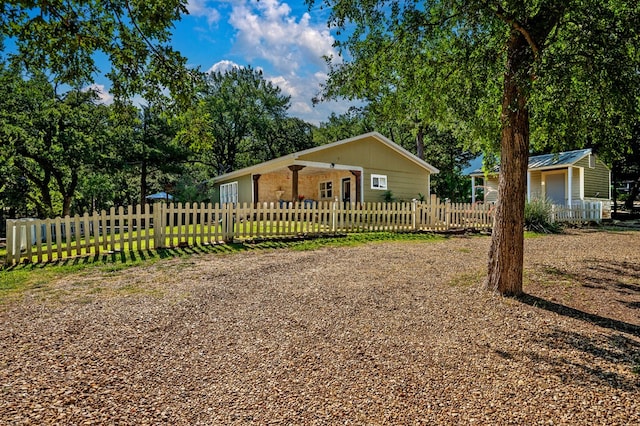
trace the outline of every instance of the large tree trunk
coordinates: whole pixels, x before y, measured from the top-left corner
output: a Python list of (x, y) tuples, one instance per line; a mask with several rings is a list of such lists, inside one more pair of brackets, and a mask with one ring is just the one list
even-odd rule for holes
[(513, 32), (509, 41), (502, 108), (502, 117), (501, 154), (499, 184), (499, 199), (495, 215), (488, 266), (487, 288), (505, 295), (517, 295), (522, 293), (524, 239), (524, 210), (529, 149), (529, 114), (527, 106), (526, 80), (532, 60), (526, 40), (521, 34)]

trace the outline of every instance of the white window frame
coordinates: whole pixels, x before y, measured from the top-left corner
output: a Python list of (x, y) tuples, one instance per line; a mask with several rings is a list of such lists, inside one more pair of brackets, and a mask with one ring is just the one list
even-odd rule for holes
[[(319, 195), (320, 199), (333, 199), (333, 181), (321, 181), (323, 182), (319, 182)], [(329, 187), (327, 188), (326, 184), (327, 185), (328, 183)], [(325, 187), (323, 190), (323, 185), (325, 185)]]
[(594, 155), (593, 154), (589, 154), (589, 168), (594, 169), (596, 166), (596, 159)]
[(220, 204), (231, 203), (238, 203), (238, 181), (226, 183), (220, 185)]
[[(387, 175), (375, 174), (371, 174), (371, 189), (378, 190), (387, 190), (388, 186), (388, 182)], [(377, 180), (377, 185), (376, 183)]]

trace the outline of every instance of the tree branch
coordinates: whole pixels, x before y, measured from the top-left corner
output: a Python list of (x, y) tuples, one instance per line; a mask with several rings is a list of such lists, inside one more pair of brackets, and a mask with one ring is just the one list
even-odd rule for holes
[(530, 31), (521, 23), (516, 19), (508, 15), (506, 11), (498, 3), (496, 10), (494, 10), (497, 16), (503, 21), (509, 25), (523, 36), (532, 50), (535, 61), (539, 60), (541, 51), (540, 47), (536, 41), (533, 37)]

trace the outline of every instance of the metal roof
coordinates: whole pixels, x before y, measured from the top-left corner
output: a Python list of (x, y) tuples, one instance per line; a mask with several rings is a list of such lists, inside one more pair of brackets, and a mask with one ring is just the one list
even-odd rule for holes
[(557, 166), (566, 166), (574, 164), (589, 154), (591, 154), (591, 148), (586, 149), (562, 152), (554, 154), (548, 154), (533, 156), (529, 158), (528, 169), (538, 169)]
[[(592, 153), (591, 147), (586, 149), (577, 150), (548, 154), (538, 155), (529, 157), (528, 166), (528, 170), (544, 169), (564, 167), (574, 164), (586, 156)], [(484, 175), (484, 172), (481, 167), (467, 174), (471, 176), (475, 175), (476, 176)], [(493, 170), (489, 173), (499, 173), (499, 166), (495, 166)]]

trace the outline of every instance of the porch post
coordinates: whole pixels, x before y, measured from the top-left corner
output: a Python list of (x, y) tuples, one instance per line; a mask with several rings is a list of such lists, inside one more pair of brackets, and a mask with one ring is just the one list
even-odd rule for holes
[(298, 200), (298, 172), (304, 168), (306, 166), (298, 165), (292, 165), (287, 167), (292, 171), (292, 201), (295, 202)]
[(364, 201), (361, 198), (361, 176), (362, 172), (357, 170), (350, 170), (351, 174), (355, 177), (355, 194), (356, 202), (360, 203), (360, 202)]
[(531, 202), (531, 173), (528, 169), (527, 174), (527, 201), (530, 202)]
[(471, 195), (472, 199), (472, 203), (473, 205), (476, 201), (476, 189), (475, 176), (471, 176), (472, 191)]
[(254, 174), (253, 176), (252, 174), (253, 184), (253, 197), (254, 207), (256, 206), (259, 201), (259, 180), (261, 176), (261, 174)]
[(568, 168), (567, 181), (568, 179), (567, 186), (567, 203), (570, 207), (572, 204), (572, 189), (573, 171), (573, 167), (569, 166)]

